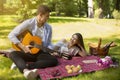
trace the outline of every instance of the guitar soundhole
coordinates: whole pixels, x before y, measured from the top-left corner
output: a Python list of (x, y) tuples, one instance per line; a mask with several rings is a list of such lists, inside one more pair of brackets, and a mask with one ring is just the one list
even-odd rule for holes
[(33, 40), (32, 42), (31, 40), (30, 45), (34, 46), (34, 44), (35, 44)]
[[(32, 40), (30, 43), (31, 46), (34, 46), (35, 44), (34, 40), (33, 42)], [(32, 48), (34, 47), (29, 47)]]

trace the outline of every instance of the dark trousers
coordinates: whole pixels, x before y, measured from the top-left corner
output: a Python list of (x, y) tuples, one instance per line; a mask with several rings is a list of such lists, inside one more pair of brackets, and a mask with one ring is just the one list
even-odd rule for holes
[(58, 62), (56, 58), (56, 57), (53, 56), (48, 53), (44, 52), (41, 50), (39, 53), (35, 54), (26, 53), (18, 51), (14, 51), (10, 53), (9, 57), (16, 65), (20, 71), (21, 72), (23, 73), (23, 70), (26, 69), (31, 69), (38, 68), (36, 69), (41, 68), (43, 68), (55, 66), (59, 63)]

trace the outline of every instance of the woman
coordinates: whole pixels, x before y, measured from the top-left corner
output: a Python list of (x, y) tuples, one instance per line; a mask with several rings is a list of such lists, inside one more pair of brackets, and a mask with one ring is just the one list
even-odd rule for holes
[(85, 49), (82, 35), (80, 33), (77, 33), (73, 34), (69, 42), (66, 42), (68, 41), (64, 39), (55, 44), (55, 45), (54, 49), (60, 52), (61, 53), (67, 54), (71, 56), (71, 57), (75, 56), (79, 56), (83, 57), (87, 55), (87, 53)]

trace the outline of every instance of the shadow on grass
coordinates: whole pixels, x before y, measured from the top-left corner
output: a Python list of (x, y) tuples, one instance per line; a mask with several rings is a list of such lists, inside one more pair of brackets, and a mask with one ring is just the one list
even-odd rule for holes
[[(10, 31), (12, 30), (14, 26), (0, 26), (0, 38), (6, 38)], [(16, 26), (16, 25), (15, 24), (15, 26)]]
[(60, 23), (71, 22), (80, 22), (78, 21), (83, 22), (88, 22), (88, 20), (86, 20), (78, 18), (68, 18), (64, 17), (66, 18), (60, 17), (62, 18), (58, 17), (52, 17), (47, 21), (51, 23), (55, 23), (62, 22)]
[(8, 25), (4, 26), (0, 26), (0, 32), (3, 30), (11, 30), (17, 25), (13, 25), (11, 26)]

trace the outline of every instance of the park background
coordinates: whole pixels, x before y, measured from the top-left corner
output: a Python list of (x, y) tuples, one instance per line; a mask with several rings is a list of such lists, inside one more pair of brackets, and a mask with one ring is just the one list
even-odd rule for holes
[[(44, 4), (48, 5), (51, 9), (50, 20), (49, 18), (48, 23), (52, 26), (53, 30), (53, 35), (52, 39), (53, 43), (54, 43), (61, 39), (66, 38), (68, 41), (69, 39), (73, 33), (79, 32), (83, 35), (85, 46), (88, 52), (89, 52), (89, 50), (88, 43), (92, 42), (94, 43), (98, 43), (99, 38), (102, 38), (102, 45), (109, 42), (114, 41), (117, 45), (116, 47), (110, 48), (109, 55), (116, 58), (120, 59), (120, 1), (118, 0), (0, 0), (0, 50), (4, 50), (12, 48), (11, 47), (11, 43), (8, 39), (7, 36), (12, 29), (20, 23), (26, 19), (30, 18), (36, 15), (36, 9), (40, 4)], [(73, 77), (64, 78), (61, 80), (120, 80), (120, 67), (116, 67), (118, 68), (111, 68), (104, 70), (91, 73), (81, 74), (77, 76)], [(2, 56), (0, 56), (0, 80), (25, 80), (25, 79), (21, 73), (16, 69), (17, 70), (10, 70), (10, 67), (12, 63), (9, 59)]]

